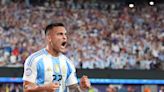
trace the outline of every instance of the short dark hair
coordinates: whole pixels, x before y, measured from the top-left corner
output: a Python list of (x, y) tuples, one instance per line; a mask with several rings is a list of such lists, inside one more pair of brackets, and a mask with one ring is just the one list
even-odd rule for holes
[(64, 24), (62, 23), (52, 23), (48, 25), (47, 25), (45, 29), (45, 34), (47, 34), (49, 30), (53, 29), (53, 27), (57, 27), (61, 26), (64, 27)]

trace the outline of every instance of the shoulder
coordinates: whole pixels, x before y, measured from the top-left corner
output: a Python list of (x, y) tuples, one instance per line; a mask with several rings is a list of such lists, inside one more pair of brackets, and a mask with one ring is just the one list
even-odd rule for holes
[(38, 51), (33, 53), (26, 59), (25, 64), (26, 65), (31, 66), (31, 64), (37, 59), (38, 60), (43, 57), (41, 56), (44, 55), (44, 50), (42, 49)]
[(65, 61), (66, 65), (68, 69), (68, 70), (73, 71), (75, 71), (75, 67), (72, 61), (73, 60), (71, 60), (66, 56), (62, 54), (62, 55), (59, 56), (65, 59)]
[(67, 62), (65, 63), (69, 63), (74, 64), (72, 62), (66, 55), (62, 54), (60, 56), (61, 59), (65, 59), (63, 60)]

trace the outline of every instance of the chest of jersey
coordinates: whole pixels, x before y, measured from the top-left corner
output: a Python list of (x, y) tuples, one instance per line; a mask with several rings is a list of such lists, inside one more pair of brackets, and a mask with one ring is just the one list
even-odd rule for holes
[(51, 82), (56, 82), (60, 83), (61, 87), (60, 85), (61, 88), (59, 89), (65, 89), (65, 85), (66, 79), (68, 75), (67, 70), (68, 68), (67, 67), (66, 60), (63, 58), (56, 58), (48, 56), (44, 56), (40, 62), (38, 62), (37, 67), (37, 81), (36, 81), (38, 85), (47, 84)]

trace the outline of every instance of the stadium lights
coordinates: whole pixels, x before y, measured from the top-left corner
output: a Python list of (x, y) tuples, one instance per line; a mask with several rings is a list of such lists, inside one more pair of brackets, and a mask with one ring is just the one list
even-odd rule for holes
[(149, 5), (153, 6), (151, 5), (154, 5), (154, 1), (151, 1), (150, 0)]
[(129, 3), (129, 7), (132, 8), (134, 7), (134, 4), (131, 3), (130, 5)]

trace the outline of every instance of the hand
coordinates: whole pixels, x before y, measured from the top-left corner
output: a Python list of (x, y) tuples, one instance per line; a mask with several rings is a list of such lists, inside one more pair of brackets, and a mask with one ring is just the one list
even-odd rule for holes
[(82, 76), (80, 80), (80, 87), (83, 89), (89, 89), (91, 86), (90, 82), (87, 76)]
[(59, 88), (59, 83), (51, 83), (46, 85), (45, 84), (46, 92), (53, 92)]

